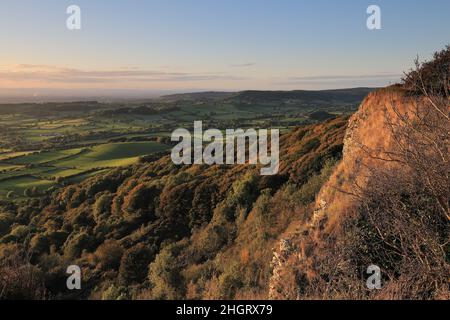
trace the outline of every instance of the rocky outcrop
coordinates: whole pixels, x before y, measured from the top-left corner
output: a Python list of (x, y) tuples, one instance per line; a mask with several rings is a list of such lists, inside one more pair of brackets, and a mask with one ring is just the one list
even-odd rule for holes
[[(393, 105), (400, 112), (406, 112), (411, 109), (414, 102), (397, 88), (386, 88), (370, 94), (365, 98), (358, 111), (350, 118), (344, 141), (343, 157), (330, 178), (321, 189), (316, 199), (315, 207), (308, 223), (297, 226), (296, 230), (279, 242), (279, 246), (275, 249), (272, 263), (273, 267), (273, 275), (271, 279), (269, 297), (273, 299), (297, 299), (301, 294), (301, 288), (291, 288), (285, 284), (289, 282), (288, 278), (294, 278), (296, 283), (303, 281), (300, 274), (314, 277), (317, 262), (313, 262), (314, 256), (319, 256), (321, 252), (330, 242), (344, 216), (348, 217), (356, 214), (358, 201), (355, 196), (356, 188), (364, 188), (369, 178), (368, 168), (374, 166), (393, 165), (389, 163), (380, 164), (375, 155), (378, 150), (389, 150), (394, 144), (393, 139), (386, 116), (393, 112)], [(304, 270), (298, 270), (300, 265)]]
[(269, 286), (269, 296), (271, 299), (284, 298), (279, 296), (283, 292), (282, 275), (283, 270), (287, 261), (291, 255), (297, 251), (297, 248), (294, 247), (289, 239), (280, 239), (277, 250), (273, 254), (273, 258), (271, 262), (272, 276)]

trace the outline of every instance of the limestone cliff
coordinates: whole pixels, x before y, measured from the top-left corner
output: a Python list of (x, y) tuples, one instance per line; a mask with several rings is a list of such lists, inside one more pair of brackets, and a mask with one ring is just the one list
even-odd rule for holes
[(275, 250), (272, 262), (273, 274), (270, 283), (269, 297), (273, 299), (298, 299), (302, 294), (302, 283), (310, 283), (316, 279), (321, 269), (321, 259), (328, 259), (329, 248), (336, 245), (335, 236), (339, 232), (343, 218), (357, 216), (358, 200), (355, 189), (363, 190), (370, 179), (370, 168), (382, 169), (386, 167), (395, 168), (401, 173), (404, 169), (394, 162), (380, 161), (380, 155), (379, 150), (393, 150), (396, 146), (391, 129), (392, 123), (387, 120), (396, 117), (387, 117), (395, 111), (397, 116), (406, 116), (416, 107), (418, 100), (410, 98), (401, 90), (395, 87), (389, 87), (369, 94), (362, 103), (358, 111), (350, 118), (344, 141), (343, 157), (331, 176), (321, 189), (316, 199), (315, 207), (307, 224), (299, 223), (291, 233), (285, 235)]

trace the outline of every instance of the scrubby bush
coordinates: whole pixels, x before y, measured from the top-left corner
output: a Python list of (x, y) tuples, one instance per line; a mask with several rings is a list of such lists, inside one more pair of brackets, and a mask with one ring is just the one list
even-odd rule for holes
[(119, 268), (121, 259), (124, 251), (118, 242), (113, 240), (107, 240), (99, 246), (95, 252), (95, 257), (97, 258), (102, 269), (106, 270), (113, 269), (115, 270)]
[(235, 295), (237, 290), (242, 287), (243, 283), (241, 277), (241, 271), (238, 263), (235, 262), (226, 270), (219, 277), (219, 287), (221, 298), (229, 299), (233, 299)]
[(149, 263), (153, 260), (154, 256), (150, 249), (145, 246), (146, 245), (141, 243), (125, 251), (121, 259), (119, 271), (119, 276), (120, 280), (123, 284), (127, 284), (140, 283), (144, 282), (147, 276), (148, 272), (148, 267)]
[(0, 284), (1, 288), (0, 293), (0, 300), (27, 300), (44, 299), (46, 296), (46, 290), (43, 284), (43, 278), (42, 273), (39, 268), (30, 264), (28, 254), (18, 248), (16, 248), (6, 256), (0, 257)]
[(94, 239), (89, 235), (85, 232), (81, 232), (80, 234), (77, 234), (67, 240), (64, 246), (64, 256), (68, 259), (74, 259), (80, 257), (82, 252), (86, 250), (90, 251), (94, 243)]
[(111, 214), (111, 205), (113, 196), (109, 193), (105, 193), (97, 198), (94, 205), (93, 206), (93, 211), (94, 219), (98, 222), (102, 220), (102, 219), (110, 214)]
[(336, 163), (336, 159), (328, 159), (325, 163), (322, 169), (319, 174), (314, 174), (308, 179), (306, 183), (302, 185), (300, 189), (296, 194), (298, 200), (301, 204), (306, 205), (313, 202), (323, 184), (326, 182), (331, 174)]
[(50, 248), (50, 244), (49, 240), (45, 235), (38, 233), (31, 238), (30, 243), (30, 249), (32, 253), (36, 255), (40, 255), (44, 253), (48, 253)]
[(105, 291), (103, 291), (101, 298), (103, 300), (125, 300), (129, 299), (128, 293), (126, 288), (122, 286), (119, 287), (114, 285), (110, 285)]
[(125, 216), (128, 220), (145, 219), (149, 220), (155, 218), (155, 210), (160, 191), (158, 187), (154, 185), (148, 184), (139, 184), (128, 193), (124, 199), (122, 207), (122, 210), (125, 214)]
[(160, 253), (156, 257), (154, 262), (150, 264), (148, 278), (152, 286), (152, 296), (156, 299), (181, 299), (185, 293), (185, 287), (184, 280), (181, 274), (181, 265), (177, 258), (180, 254), (180, 250), (182, 250), (182, 246), (178, 245), (168, 245), (162, 249)]
[(10, 213), (0, 213), (0, 236), (4, 235), (8, 233), (12, 224), (14, 221), (14, 215)]
[(29, 226), (21, 225), (16, 225), (18, 226), (13, 226), (11, 231), (9, 235), (13, 236), (16, 242), (23, 242), (25, 239), (30, 233), (30, 228)]
[(420, 62), (418, 58), (415, 60), (416, 68), (405, 74), (403, 81), (403, 86), (410, 92), (421, 95), (425, 93), (433, 94), (437, 94), (449, 97), (450, 93), (450, 45), (446, 45), (448, 46), (443, 50), (435, 53), (432, 60), (424, 62)]

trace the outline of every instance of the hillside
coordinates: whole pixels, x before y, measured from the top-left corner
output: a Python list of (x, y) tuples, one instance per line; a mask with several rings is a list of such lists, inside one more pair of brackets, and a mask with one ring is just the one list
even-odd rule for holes
[[(62, 189), (25, 205), (2, 202), (0, 212), (0, 272), (5, 298), (166, 299), (446, 299), (450, 297), (447, 282), (449, 271), (448, 162), (448, 123), (444, 115), (448, 104), (448, 97), (416, 96), (400, 87), (389, 87), (369, 94), (352, 118), (338, 117), (319, 124), (302, 126), (282, 136), (279, 175), (263, 177), (258, 174), (258, 168), (250, 166), (174, 166), (168, 157), (145, 157), (137, 164), (115, 169)], [(83, 276), (83, 291), (75, 295), (65, 288), (66, 267), (73, 264), (80, 265)], [(371, 265), (379, 266), (383, 273), (383, 290), (369, 291), (366, 287), (366, 268)]]
[[(399, 87), (391, 87), (369, 94), (355, 114), (350, 118), (344, 141), (343, 158), (322, 188), (316, 200), (314, 213), (307, 223), (301, 221), (278, 243), (273, 260), (274, 271), (271, 281), (270, 297), (274, 299), (300, 299), (309, 298), (332, 299), (448, 299), (450, 295), (448, 288), (450, 229), (448, 211), (449, 162), (448, 153), (448, 122), (442, 114), (433, 109), (433, 104), (448, 112), (449, 98), (429, 97), (415, 97)], [(383, 290), (368, 291), (365, 286), (366, 268), (373, 264), (380, 266), (383, 276)]]
[[(168, 157), (143, 159), (140, 164), (115, 169), (70, 186), (38, 200), (30, 200), (26, 206), (2, 202), (0, 212), (0, 272), (5, 298), (166, 299), (448, 299), (448, 242), (450, 230), (445, 207), (448, 196), (448, 155), (441, 157), (438, 151), (449, 144), (437, 144), (437, 150), (415, 135), (419, 132), (446, 141), (448, 125), (424, 106), (430, 106), (428, 100), (412, 96), (401, 88), (391, 87), (369, 94), (352, 118), (340, 117), (318, 124), (300, 127), (282, 136), (279, 175), (262, 177), (255, 166), (174, 166)], [(66, 267), (73, 264), (82, 267), (83, 291), (74, 295), (65, 288)], [(365, 269), (374, 263), (383, 271), (383, 290), (369, 291), (365, 286)], [(419, 116), (427, 123), (432, 120), (436, 127), (417, 127), (413, 117)], [(404, 154), (398, 152), (399, 142), (410, 151)]]
[(287, 100), (299, 100), (304, 102), (323, 101), (336, 101), (350, 103), (360, 102), (369, 93), (375, 90), (374, 88), (351, 88), (349, 89), (323, 90), (304, 90), (282, 91), (264, 91), (252, 90), (236, 92), (216, 92), (212, 91), (208, 92), (202, 92), (175, 94), (163, 96), (157, 99), (168, 102), (184, 101), (206, 101), (210, 100), (243, 103), (251, 103), (255, 104), (271, 102), (281, 102)]
[[(340, 158), (347, 119), (340, 117), (321, 124), (300, 127), (281, 137), (280, 173), (275, 176), (260, 177), (258, 168), (250, 166), (197, 166), (175, 167), (167, 156), (156, 161), (116, 169), (89, 179), (77, 185), (71, 185), (40, 200), (30, 201), (27, 206), (4, 203), (0, 211), (0, 275), (10, 275), (12, 270), (17, 270), (17, 278), (2, 277), (6, 288), (3, 295), (7, 297), (46, 298), (68, 298), (72, 295), (65, 287), (65, 270), (68, 265), (77, 264), (83, 268), (83, 291), (81, 297), (110, 299), (123, 298), (214, 298), (236, 298), (267, 297), (273, 246), (292, 221), (306, 219), (310, 213), (306, 209)], [(29, 277), (34, 279), (33, 284), (20, 282)], [(24, 259), (31, 255), (30, 264)]]
[(267, 102), (275, 102), (304, 101), (302, 102), (332, 101), (344, 103), (353, 103), (362, 101), (367, 94), (375, 90), (374, 88), (354, 88), (350, 89), (323, 90), (311, 91), (304, 90), (284, 91), (246, 91), (240, 92), (228, 99), (231, 101), (247, 104), (255, 104)]
[[(282, 132), (280, 144), (280, 169), (277, 175), (261, 176), (256, 165), (208, 165), (175, 166), (168, 155), (150, 152), (148, 143), (130, 142), (111, 142), (87, 149), (57, 150), (45, 152), (8, 151), (31, 171), (38, 170), (36, 164), (46, 165), (59, 162), (73, 169), (77, 166), (114, 166), (124, 159), (124, 166), (111, 168), (57, 189), (50, 188), (38, 197), (27, 197), (22, 202), (0, 201), (0, 298), (49, 299), (414, 299), (450, 299), (448, 276), (450, 272), (449, 158), (450, 46), (429, 62), (417, 63), (416, 69), (406, 74), (403, 83), (369, 93), (356, 112), (350, 117), (312, 108), (305, 117), (334, 117), (323, 122), (285, 128)], [(286, 100), (278, 92), (272, 97), (256, 92), (245, 92), (233, 105), (236, 112), (246, 108), (249, 102), (272, 111), (292, 103), (297, 107), (303, 102)], [(78, 265), (82, 272), (82, 291), (69, 291), (66, 286), (66, 267)], [(188, 103), (190, 109), (204, 108), (204, 102)], [(304, 92), (291, 92), (289, 97), (298, 99)], [(339, 92), (325, 94), (329, 100)], [(28, 183), (19, 177), (19, 186)], [(132, 148), (124, 151), (121, 143)], [(226, 109), (228, 102), (219, 104)]]

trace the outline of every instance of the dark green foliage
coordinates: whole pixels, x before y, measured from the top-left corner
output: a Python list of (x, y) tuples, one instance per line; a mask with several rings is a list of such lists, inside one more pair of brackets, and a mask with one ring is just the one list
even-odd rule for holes
[(119, 277), (121, 282), (125, 284), (141, 283), (144, 282), (147, 276), (149, 263), (153, 260), (154, 256), (150, 249), (149, 249), (143, 244), (139, 244), (127, 250), (126, 250), (121, 259), (119, 273)]
[(10, 213), (0, 213), (0, 236), (4, 235), (8, 233), (12, 224), (14, 220), (14, 215)]
[(86, 250), (89, 252), (93, 249), (94, 239), (89, 235), (85, 232), (75, 235), (67, 240), (64, 247), (64, 256), (68, 259), (75, 259), (80, 256), (83, 251)]
[(149, 269), (148, 278), (152, 287), (152, 296), (156, 299), (182, 299), (185, 295), (185, 282), (181, 273), (183, 264), (180, 258), (183, 250), (185, 250), (185, 246), (178, 244), (166, 246), (156, 257), (153, 263), (150, 264)]
[(45, 253), (48, 253), (50, 248), (50, 242), (47, 236), (46, 236), (42, 234), (37, 234), (31, 239), (30, 244), (30, 250), (31, 250), (33, 254), (38, 256)]

